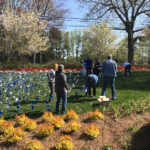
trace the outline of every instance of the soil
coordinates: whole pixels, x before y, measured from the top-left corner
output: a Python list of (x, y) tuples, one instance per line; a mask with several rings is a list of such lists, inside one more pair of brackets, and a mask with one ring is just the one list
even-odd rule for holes
[[(150, 112), (147, 112), (143, 114), (131, 114), (131, 115), (127, 117), (123, 117), (116, 120), (110, 115), (105, 116), (105, 120), (92, 121), (88, 119), (88, 113), (83, 114), (79, 115), (79, 121), (81, 122), (82, 126), (79, 130), (69, 135), (72, 137), (74, 146), (74, 150), (150, 150)], [(35, 131), (31, 131), (33, 132), (28, 132), (25, 136), (22, 141), (19, 142), (14, 145), (10, 145), (6, 144), (3, 140), (1, 141), (0, 142), (0, 150), (23, 150), (24, 148), (25, 142), (29, 140), (30, 139), (34, 139), (35, 137)], [(43, 150), (55, 150), (55, 145), (57, 142), (58, 138), (62, 135), (64, 135), (63, 128), (61, 129), (57, 129), (50, 135), (49, 139), (44, 139), (40, 140), (43, 146)], [(91, 123), (93, 123), (99, 126), (100, 132), (100, 134), (94, 139), (92, 139), (85, 135), (83, 132), (86, 126), (90, 124)], [(37, 119), (37, 125), (40, 121), (40, 119)]]

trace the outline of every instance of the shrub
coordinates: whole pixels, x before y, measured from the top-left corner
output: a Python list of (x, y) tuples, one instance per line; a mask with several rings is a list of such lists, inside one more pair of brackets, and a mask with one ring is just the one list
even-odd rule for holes
[(31, 140), (27, 142), (26, 142), (25, 146), (25, 150), (42, 150), (42, 146), (40, 141), (36, 139), (32, 139), (34, 140)]
[(22, 125), (27, 121), (25, 120), (29, 117), (25, 116), (25, 114), (21, 114), (23, 115), (16, 115), (15, 118), (16, 122), (20, 125)]
[(60, 128), (64, 126), (65, 123), (63, 117), (61, 116), (56, 116), (53, 121), (53, 123), (56, 128)]
[(30, 130), (30, 131), (35, 129), (36, 127), (36, 122), (34, 120), (27, 118), (26, 119), (26, 120), (24, 124), (22, 124), (23, 129), (26, 130)]
[(103, 114), (96, 109), (95, 112), (90, 111), (89, 114), (89, 118), (94, 119), (92, 120), (97, 120), (102, 119), (103, 121), (104, 117)]
[(64, 135), (65, 136), (61, 136), (56, 145), (56, 149), (59, 150), (73, 150), (73, 146), (72, 139), (70, 136)]
[(15, 143), (22, 140), (22, 138), (25, 134), (25, 132), (21, 129), (23, 128), (19, 127), (17, 128), (11, 132), (10, 131), (10, 135), (9, 133), (7, 137), (6, 136), (6, 141), (11, 143)]
[(43, 117), (42, 115), (42, 120), (48, 122), (52, 122), (54, 118), (53, 114), (51, 113), (53, 112), (46, 112), (48, 111), (44, 112)]
[(65, 132), (69, 133), (72, 132), (77, 131), (81, 126), (81, 124), (80, 123), (75, 121), (72, 121), (68, 123), (65, 128)]
[(97, 137), (100, 133), (99, 129), (97, 128), (99, 127), (93, 124), (92, 124), (86, 128), (84, 132), (86, 134), (93, 138)]
[(40, 124), (37, 129), (36, 133), (39, 138), (43, 138), (49, 136), (53, 131), (54, 130), (54, 126), (51, 124)]
[(3, 116), (1, 116), (0, 121), (0, 127), (1, 125), (5, 120), (4, 121)]
[(13, 131), (14, 129), (13, 123), (10, 121), (2, 121), (1, 124), (0, 128), (0, 132), (4, 134), (7, 134)]
[(77, 120), (78, 118), (78, 116), (74, 110), (70, 110), (68, 111), (67, 112), (67, 113), (64, 117), (65, 120)]

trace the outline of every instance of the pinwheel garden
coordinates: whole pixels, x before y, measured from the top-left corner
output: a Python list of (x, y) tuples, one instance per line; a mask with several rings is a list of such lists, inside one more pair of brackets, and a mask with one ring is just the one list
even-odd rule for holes
[[(100, 95), (101, 91), (102, 82), (100, 77), (97, 92), (97, 96), (91, 97), (85, 96), (85, 78), (82, 74), (80, 69), (74, 70), (68, 69), (66, 72), (69, 86), (71, 91), (68, 95), (67, 113), (64, 115), (54, 115), (56, 99), (55, 94), (53, 103), (48, 103), (49, 95), (49, 89), (47, 81), (47, 73), (46, 69), (37, 70), (33, 69), (28, 71), (22, 70), (3, 70), (0, 74), (0, 114), (1, 118), (0, 123), (0, 132), (1, 134), (0, 149), (18, 149), (37, 150), (56, 149), (61, 150), (98, 149), (102, 148), (113, 149), (123, 149), (131, 147), (134, 148), (135, 146), (131, 139), (126, 138), (137, 133), (144, 124), (149, 123), (150, 97), (149, 87), (150, 73), (147, 68), (142, 71), (133, 71), (131, 77), (124, 77), (121, 67), (119, 70), (116, 80), (117, 100), (110, 102), (109, 106), (101, 106), (97, 100)], [(109, 88), (106, 95), (110, 96), (111, 94)], [(113, 141), (115, 137), (117, 141)], [(143, 115), (146, 119), (143, 119)]]

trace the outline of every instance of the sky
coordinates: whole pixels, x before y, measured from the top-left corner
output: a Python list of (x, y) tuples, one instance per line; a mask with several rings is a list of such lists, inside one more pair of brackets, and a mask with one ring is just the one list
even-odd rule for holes
[[(76, 1), (78, 0), (67, 0), (64, 2), (66, 2), (64, 6), (65, 8), (70, 10), (70, 12), (68, 16), (66, 18), (64, 24), (64, 31), (68, 32), (72, 31), (76, 29), (82, 29), (89, 25), (89, 23), (81, 21), (83, 20), (81, 19), (72, 19), (75, 18), (84, 18), (85, 15), (88, 9), (84, 8), (86, 7), (82, 8), (81, 9), (79, 2)], [(121, 39), (125, 36), (125, 32), (123, 31), (114, 31), (120, 38)], [(91, 25), (92, 24), (96, 23), (94, 21), (90, 21)], [(78, 27), (79, 26), (81, 27)]]
[(64, 23), (65, 29), (65, 31), (71, 31), (75, 29), (81, 29), (84, 27), (78, 27), (81, 26), (87, 26), (87, 23), (81, 21), (83, 20), (79, 19), (80, 18), (84, 18), (85, 12), (86, 14), (86, 9), (81, 9), (79, 4), (80, 3), (76, 1), (78, 0), (66, 0), (65, 6), (64, 6), (65, 8), (70, 10), (70, 12), (67, 16)]
[[(65, 18), (64, 27), (64, 31), (69, 32), (76, 29), (82, 29), (90, 24), (87, 24), (89, 23), (83, 22), (78, 18), (84, 18), (85, 14), (89, 10), (84, 7), (84, 9), (81, 9), (80, 6), (79, 2), (76, 0), (65, 0), (64, 6), (65, 8), (70, 10), (70, 14)], [(125, 37), (126, 36), (127, 36), (126, 32), (124, 31), (119, 31), (113, 30), (118, 36), (121, 39)], [(144, 18), (141, 17), (137, 19), (136, 23), (139, 29), (140, 27), (141, 29), (141, 25), (145, 22)], [(117, 21), (111, 21), (111, 26), (117, 26), (119, 25)], [(92, 23), (94, 24), (95, 22), (94, 21), (90, 21), (91, 25)], [(115, 20), (117, 19), (112, 18)], [(81, 27), (82, 25), (84, 27)], [(79, 25), (80, 27), (78, 27)], [(75, 19), (76, 18), (78, 19)]]

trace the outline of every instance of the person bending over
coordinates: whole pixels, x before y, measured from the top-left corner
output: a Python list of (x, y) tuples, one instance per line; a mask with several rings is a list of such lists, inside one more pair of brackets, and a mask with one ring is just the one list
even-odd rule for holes
[(87, 78), (86, 85), (86, 89), (89, 96), (91, 96), (91, 88), (93, 88), (93, 96), (97, 95), (96, 94), (96, 87), (98, 80), (98, 76), (94, 74), (89, 74)]

